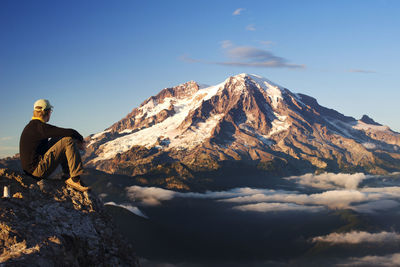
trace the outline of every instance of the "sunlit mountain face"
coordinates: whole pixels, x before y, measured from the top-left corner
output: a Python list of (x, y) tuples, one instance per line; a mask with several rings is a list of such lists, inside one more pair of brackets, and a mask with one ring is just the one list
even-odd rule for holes
[(275, 178), (316, 172), (385, 174), (400, 171), (400, 134), (393, 131), (387, 126), (382, 125), (365, 115), (359, 120), (344, 115), (334, 110), (320, 106), (316, 99), (306, 95), (293, 92), (257, 75), (241, 74), (228, 78), (220, 84), (212, 86), (201, 86), (192, 81), (172, 88), (162, 89), (160, 93), (147, 99), (124, 118), (105, 130), (87, 138), (89, 145), (86, 157), (86, 165), (108, 173), (132, 176), (137, 184), (156, 186), (177, 190), (193, 190), (197, 191), (247, 186), (261, 186), (276, 183)]

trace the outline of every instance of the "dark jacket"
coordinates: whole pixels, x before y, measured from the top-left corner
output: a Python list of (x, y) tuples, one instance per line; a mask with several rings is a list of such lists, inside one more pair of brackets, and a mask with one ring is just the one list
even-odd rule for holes
[[(55, 143), (54, 140), (57, 140), (63, 137), (71, 137), (83, 142), (83, 137), (76, 130), (70, 129), (61, 128), (48, 124), (36, 119), (32, 119), (26, 126), (23, 131), (20, 138), (20, 157), (23, 170), (31, 175), (36, 168), (41, 158), (51, 146)], [(48, 139), (53, 138), (53, 142)]]

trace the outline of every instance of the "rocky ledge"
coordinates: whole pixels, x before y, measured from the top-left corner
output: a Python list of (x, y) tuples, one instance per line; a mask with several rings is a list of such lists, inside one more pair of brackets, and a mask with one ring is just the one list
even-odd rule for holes
[(115, 229), (110, 216), (106, 213), (100, 200), (90, 193), (82, 193), (74, 190), (65, 185), (62, 180), (43, 180), (38, 182), (29, 177), (7, 169), (0, 169), (0, 196), (3, 195), (4, 186), (8, 186), (10, 198), (0, 198), (0, 266), (140, 266), (131, 246), (125, 243)]

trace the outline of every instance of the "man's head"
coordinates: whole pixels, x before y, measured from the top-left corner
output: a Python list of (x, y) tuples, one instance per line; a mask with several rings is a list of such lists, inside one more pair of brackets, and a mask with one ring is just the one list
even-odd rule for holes
[(43, 119), (44, 121), (48, 122), (50, 118), (50, 117), (53, 107), (48, 100), (44, 99), (38, 99), (34, 104), (34, 109), (33, 113), (34, 117), (38, 117)]

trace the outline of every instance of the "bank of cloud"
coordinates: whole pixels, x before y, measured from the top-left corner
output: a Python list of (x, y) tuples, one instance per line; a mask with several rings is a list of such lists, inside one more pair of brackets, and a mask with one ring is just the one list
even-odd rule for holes
[(264, 212), (279, 211), (318, 211), (323, 208), (328, 209), (352, 209), (358, 212), (367, 213), (372, 213), (395, 208), (400, 206), (400, 187), (393, 186), (389, 187), (367, 187), (359, 188), (359, 184), (364, 180), (370, 178), (378, 178), (374, 176), (367, 176), (363, 174), (326, 174), (318, 175), (308, 174), (298, 177), (292, 177), (286, 178), (303, 186), (306, 185), (326, 190), (319, 193), (307, 194), (296, 191), (264, 189), (244, 188), (237, 188), (225, 191), (208, 191), (204, 193), (189, 192), (185, 193), (154, 187), (147, 187), (133, 186), (126, 188), (127, 197), (139, 205), (146, 205), (150, 206), (161, 205), (163, 201), (167, 201), (176, 198), (194, 198), (213, 199), (217, 201), (234, 204), (233, 208), (237, 210), (246, 211)]
[(371, 233), (363, 231), (353, 231), (346, 233), (331, 233), (324, 236), (320, 236), (312, 238), (312, 242), (322, 242), (334, 244), (351, 244), (372, 243), (395, 243), (400, 241), (400, 234), (393, 232), (388, 232), (384, 231), (377, 233)]

